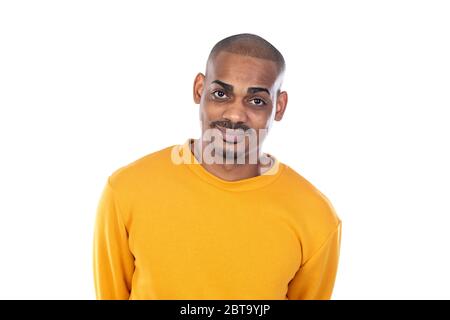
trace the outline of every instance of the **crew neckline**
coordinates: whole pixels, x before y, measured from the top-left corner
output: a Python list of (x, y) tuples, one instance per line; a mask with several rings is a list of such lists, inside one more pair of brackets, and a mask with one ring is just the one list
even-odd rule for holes
[(177, 152), (181, 159), (185, 159), (181, 163), (181, 165), (187, 168), (194, 173), (200, 178), (206, 182), (219, 188), (231, 191), (243, 191), (252, 190), (264, 187), (273, 182), (280, 176), (285, 167), (285, 165), (272, 155), (268, 153), (263, 153), (267, 156), (273, 159), (272, 167), (267, 170), (263, 173), (257, 176), (249, 178), (233, 181), (225, 180), (216, 176), (205, 169), (199, 162), (191, 150), (190, 145), (194, 140), (193, 138), (189, 138), (181, 145), (177, 145)]

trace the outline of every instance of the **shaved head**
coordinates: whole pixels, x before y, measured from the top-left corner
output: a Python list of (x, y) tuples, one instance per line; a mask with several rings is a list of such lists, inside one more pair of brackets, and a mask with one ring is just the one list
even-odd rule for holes
[(281, 53), (270, 43), (268, 41), (257, 35), (248, 33), (242, 33), (227, 37), (218, 42), (212, 49), (209, 55), (207, 62), (206, 73), (208, 73), (208, 66), (220, 52), (226, 52), (263, 59), (274, 61), (278, 68), (278, 74), (282, 74), (285, 69), (285, 60)]

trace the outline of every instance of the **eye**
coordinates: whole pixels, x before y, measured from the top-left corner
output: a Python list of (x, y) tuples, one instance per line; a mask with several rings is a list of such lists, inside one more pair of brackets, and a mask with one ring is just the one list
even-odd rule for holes
[(216, 90), (213, 92), (212, 93), (214, 97), (219, 99), (223, 99), (226, 95), (222, 90)]
[(252, 104), (259, 106), (262, 106), (266, 104), (267, 103), (263, 100), (259, 98), (256, 98), (249, 100), (254, 102)]

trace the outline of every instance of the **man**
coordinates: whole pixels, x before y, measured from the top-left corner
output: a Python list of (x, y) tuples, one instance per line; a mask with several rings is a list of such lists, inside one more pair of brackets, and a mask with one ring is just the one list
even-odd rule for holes
[(205, 75), (199, 73), (195, 78), (193, 91), (194, 101), (199, 104), (202, 135), (199, 139), (187, 139), (184, 144), (172, 146), (147, 155), (115, 171), (107, 181), (98, 207), (95, 231), (94, 252), (94, 271), (97, 299), (330, 299), (336, 277), (341, 237), (341, 221), (327, 198), (308, 181), (288, 166), (271, 155), (260, 151), (273, 120), (281, 121), (287, 105), (287, 92), (280, 90), (286, 64), (280, 52), (263, 38), (252, 34), (239, 34), (221, 40), (213, 47), (207, 62)]

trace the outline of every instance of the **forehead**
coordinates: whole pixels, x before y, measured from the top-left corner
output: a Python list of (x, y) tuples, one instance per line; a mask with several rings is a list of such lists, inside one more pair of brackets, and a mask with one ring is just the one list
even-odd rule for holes
[(218, 79), (233, 85), (238, 86), (246, 87), (258, 85), (268, 87), (272, 87), (276, 81), (278, 74), (277, 65), (274, 61), (226, 52), (220, 52), (217, 56), (208, 63), (207, 69), (207, 80), (209, 84), (214, 80)]

